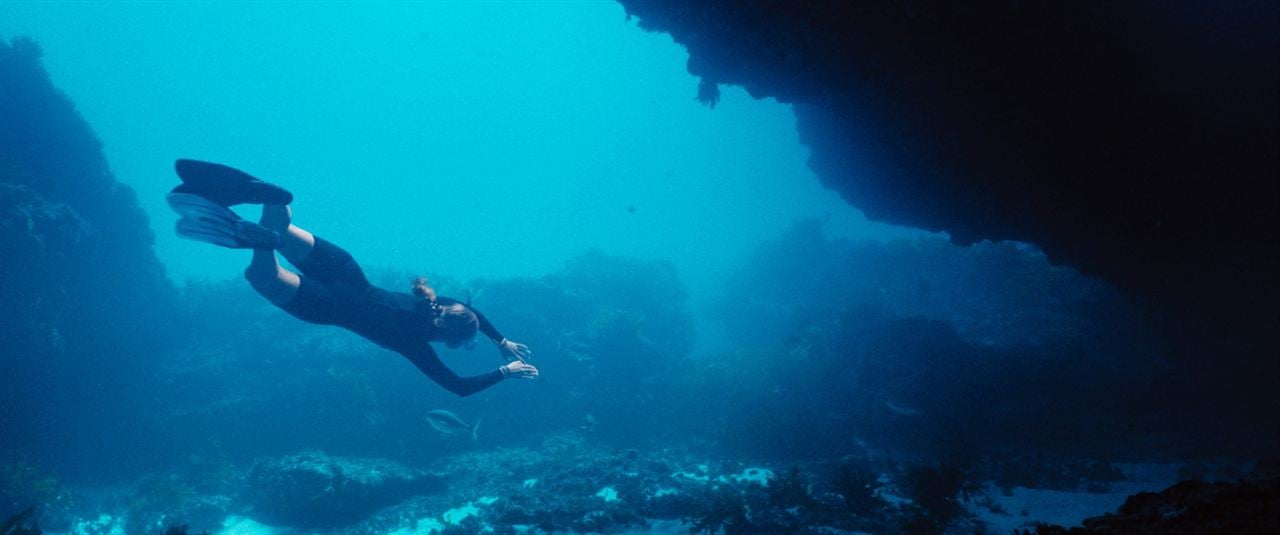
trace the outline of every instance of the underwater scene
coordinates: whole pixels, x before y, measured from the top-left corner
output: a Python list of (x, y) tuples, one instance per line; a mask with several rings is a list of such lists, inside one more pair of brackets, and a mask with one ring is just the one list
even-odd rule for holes
[(1280, 2), (824, 2), (812, 1), (104, 2), (6, 0), (0, 16), (0, 535), (609, 534), (1280, 534)]

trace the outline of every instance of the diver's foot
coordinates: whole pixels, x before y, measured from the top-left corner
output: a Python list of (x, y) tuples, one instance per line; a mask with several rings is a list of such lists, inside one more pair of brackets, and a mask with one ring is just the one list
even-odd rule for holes
[(210, 243), (223, 247), (245, 249), (276, 249), (282, 246), (283, 240), (280, 234), (259, 224), (244, 220), (229, 209), (201, 196), (178, 192), (169, 194), (166, 198), (168, 203), (181, 217), (175, 228), (180, 237)]
[(277, 185), (262, 181), (244, 172), (221, 164), (179, 158), (175, 163), (175, 169), (183, 183), (171, 191), (177, 193), (199, 195), (223, 206), (231, 206), (239, 204), (271, 204), (286, 205), (292, 202), (293, 196), (289, 191)]
[(283, 240), (280, 233), (263, 226), (257, 223), (245, 220), (241, 220), (236, 223), (236, 229), (239, 239), (250, 248), (257, 249), (277, 249), (282, 246)]
[(262, 213), (259, 219), (259, 224), (267, 228), (282, 234), (286, 233), (291, 223), (291, 208), (287, 205), (280, 205), (268, 204), (263, 206)]

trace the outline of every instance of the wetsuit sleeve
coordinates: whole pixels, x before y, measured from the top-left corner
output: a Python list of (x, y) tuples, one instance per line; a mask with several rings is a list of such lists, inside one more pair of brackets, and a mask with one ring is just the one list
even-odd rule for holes
[[(478, 330), (484, 334), (492, 341), (496, 343), (504, 339), (504, 337), (496, 328), (480, 311), (473, 307), (466, 305), (476, 315), (478, 322)], [(465, 304), (452, 298), (442, 296), (437, 299), (437, 303), (442, 305)]]
[(476, 315), (479, 325), (478, 329), (488, 337), (492, 341), (496, 343), (504, 339), (504, 338), (492, 323), (478, 310), (474, 308), (471, 308), (472, 312)]
[(400, 352), (405, 356), (420, 370), (435, 382), (456, 395), (465, 397), (483, 390), (503, 380), (504, 376), (502, 372), (496, 369), (491, 372), (477, 376), (461, 377), (444, 365), (435, 352), (429, 345), (424, 344), (419, 348)]

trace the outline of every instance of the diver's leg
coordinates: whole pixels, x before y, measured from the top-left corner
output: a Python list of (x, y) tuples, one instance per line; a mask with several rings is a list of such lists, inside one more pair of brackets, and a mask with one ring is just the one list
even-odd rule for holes
[(298, 275), (280, 266), (272, 249), (254, 249), (252, 261), (244, 273), (245, 277), (257, 292), (276, 306), (282, 306), (292, 301), (297, 293), (301, 283)]
[(254, 256), (249, 266), (245, 271), (245, 276), (257, 292), (279, 308), (297, 318), (310, 323), (321, 324), (341, 324), (350, 318), (350, 306), (339, 300), (325, 284), (312, 278), (292, 272), (280, 266), (273, 251), (269, 249), (254, 249)]
[(278, 250), (290, 263), (296, 266), (301, 265), (309, 256), (315, 245), (315, 237), (307, 231), (291, 224), (291, 208), (287, 205), (264, 205), (260, 221), (261, 225), (278, 233), (282, 239), (282, 244)]
[[(321, 324), (350, 325), (354, 310), (351, 290), (360, 288), (359, 283), (368, 288), (368, 281), (348, 253), (323, 240), (319, 240), (310, 233), (291, 224), (291, 210), (288, 205), (264, 205), (260, 225), (275, 232), (281, 239), (275, 249), (255, 249), (253, 259), (245, 274), (252, 286), (272, 303), (297, 318), (307, 322)], [(300, 273), (295, 273), (280, 266), (274, 251), (279, 251)]]
[(277, 249), (302, 275), (321, 281), (335, 294), (350, 297), (363, 295), (371, 286), (361, 267), (347, 251), (328, 241), (317, 237), (305, 230), (292, 224), (292, 213), (289, 205), (264, 205), (260, 224), (281, 236), (281, 244)]

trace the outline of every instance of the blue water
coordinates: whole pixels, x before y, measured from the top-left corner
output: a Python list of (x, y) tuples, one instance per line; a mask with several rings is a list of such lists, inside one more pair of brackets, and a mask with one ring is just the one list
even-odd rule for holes
[[(4, 332), (0, 512), (6, 516), (33, 505), (51, 532), (156, 533), (176, 524), (223, 532), (683, 532), (732, 528), (726, 502), (763, 511), (752, 522), (784, 529), (896, 532), (922, 511), (939, 478), (961, 465), (970, 479), (1079, 496), (1090, 483), (1129, 491), (1162, 488), (1183, 460), (1164, 458), (1153, 476), (1090, 468), (1095, 460), (1134, 460), (1160, 442), (1166, 416), (1141, 412), (1150, 393), (1125, 391), (1126, 377), (1151, 367), (1158, 345), (1139, 306), (1101, 282), (1049, 264), (1031, 245), (983, 243), (967, 249), (948, 244), (940, 235), (868, 221), (807, 169), (789, 106), (726, 86), (713, 110), (695, 100), (698, 80), (685, 71), (687, 56), (668, 36), (642, 31), (612, 2), (282, 3), (0, 2), (0, 39), (31, 37), (43, 52), (42, 67), (100, 141), (104, 173), (44, 180), (33, 161), (62, 161), (64, 148), (39, 144), (35, 157), (23, 151), (0, 158), (0, 182), (28, 187), (43, 201), (5, 192), (6, 301), (14, 319)], [(305, 325), (263, 302), (240, 278), (250, 255), (178, 238), (165, 200), (180, 156), (223, 162), (291, 189), (295, 224), (350, 250), (379, 285), (406, 292), (410, 275), (430, 274), (443, 294), (468, 293), (509, 338), (530, 344), (543, 377), (459, 399), (437, 387), (394, 354), (334, 327)], [(317, 491), (303, 473), (420, 483), (425, 472), (449, 481), (447, 489), (373, 484), (373, 506), (329, 489), (334, 505), (300, 513), (288, 501)], [(443, 350), (443, 361), (463, 375), (490, 372), (501, 361), (485, 343), (472, 352)], [(1065, 524), (1115, 508), (1125, 493), (1099, 493), (1044, 517)], [(431, 408), (484, 422), (473, 441), (441, 433), (421, 418)], [(997, 513), (967, 488), (963, 506), (924, 515), (957, 519), (959, 530)], [(137, 235), (112, 232), (114, 217), (93, 212), (133, 209), (128, 193), (91, 195), (115, 181), (134, 193), (144, 220), (119, 224)], [(93, 248), (118, 237), (141, 252)], [(1001, 516), (989, 525), (1017, 526), (1036, 517)], [(53, 140), (78, 126), (47, 126)], [(90, 229), (67, 239), (56, 228)]]

